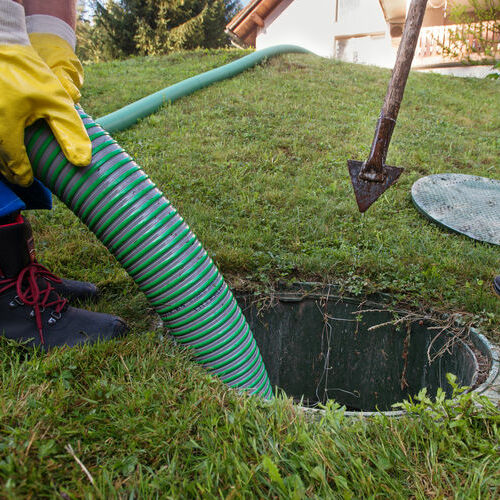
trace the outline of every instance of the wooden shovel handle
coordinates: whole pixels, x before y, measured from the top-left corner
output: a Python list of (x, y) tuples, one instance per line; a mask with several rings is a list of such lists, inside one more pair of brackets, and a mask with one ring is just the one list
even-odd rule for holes
[(361, 178), (369, 181), (382, 182), (384, 178), (383, 168), (392, 134), (403, 97), (406, 83), (411, 66), (422, 23), (426, 8), (427, 0), (412, 0), (410, 5), (397, 55), (396, 60), (373, 140), (369, 157), (360, 173)]

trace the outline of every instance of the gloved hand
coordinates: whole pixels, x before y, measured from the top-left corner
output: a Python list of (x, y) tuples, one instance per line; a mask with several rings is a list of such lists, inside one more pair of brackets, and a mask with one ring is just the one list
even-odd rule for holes
[(50, 67), (61, 83), (66, 91), (72, 98), (75, 104), (79, 102), (81, 95), (79, 90), (83, 84), (83, 68), (77, 56), (68, 42), (55, 34), (47, 33), (31, 33), (29, 36), (32, 46), (49, 67)]
[(29, 43), (24, 22), (24, 9), (18, 4), (11, 1), (0, 0), (0, 171), (10, 182), (24, 186), (29, 186), (33, 180), (33, 173), (24, 144), (24, 129), (38, 119), (46, 119), (64, 154), (71, 163), (77, 166), (86, 166), (91, 162), (92, 147), (82, 122), (74, 106), (73, 101), (54, 74)]

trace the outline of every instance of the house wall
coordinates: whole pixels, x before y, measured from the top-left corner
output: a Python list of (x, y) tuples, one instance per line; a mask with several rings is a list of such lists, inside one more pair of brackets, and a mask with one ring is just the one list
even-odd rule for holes
[[(337, 58), (347, 62), (370, 64), (390, 68), (394, 66), (402, 28), (404, 21), (404, 15), (410, 4), (409, 0), (284, 0), (266, 17), (263, 27), (257, 29), (256, 48), (260, 49), (279, 44), (292, 44), (301, 46), (320, 56)], [(444, 12), (444, 0), (429, 0), (422, 27), (429, 29), (434, 26), (442, 26), (450, 23)], [(442, 56), (437, 56), (431, 60), (427, 48), (428, 41), (421, 39), (422, 47), (418, 46), (414, 62), (415, 66), (442, 63)], [(385, 18), (380, 1), (387, 7), (391, 7), (393, 16), (388, 24)], [(454, 0), (465, 4), (468, 0)]]
[[(338, 0), (339, 4), (339, 8), (337, 22), (333, 22), (333, 35), (346, 35), (353, 36), (363, 34), (379, 33), (387, 31), (387, 24), (384, 17), (383, 12), (378, 0)], [(330, 0), (330, 3), (335, 4), (335, 0)]]
[(439, 8), (433, 8), (432, 5), (428, 5), (424, 17), (422, 24), (422, 27), (436, 26), (443, 25), (447, 24), (447, 19), (445, 16), (444, 9), (443, 7)]
[(301, 46), (320, 56), (327, 57), (332, 57), (334, 52), (333, 33), (333, 26), (335, 15), (335, 0), (285, 0), (266, 18), (264, 27), (257, 30), (256, 48), (260, 49), (279, 44), (292, 44)]
[(382, 8), (377, 0), (338, 0), (339, 7), (337, 21), (332, 24), (332, 34), (335, 42), (334, 57), (345, 61), (376, 65), (384, 67), (393, 67), (395, 59), (396, 51), (392, 43), (388, 26), (383, 14)]
[(336, 23), (336, 0), (285, 0), (266, 18), (264, 27), (257, 29), (256, 48), (260, 49), (279, 44), (293, 44), (301, 46), (322, 57), (336, 57), (342, 60), (391, 67), (395, 59), (395, 50), (391, 43), (388, 27), (378, 0), (338, 0), (338, 18)]

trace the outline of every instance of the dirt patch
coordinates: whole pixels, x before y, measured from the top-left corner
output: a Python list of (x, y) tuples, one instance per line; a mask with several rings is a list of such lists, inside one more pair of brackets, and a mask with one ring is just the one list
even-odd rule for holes
[(280, 58), (276, 58), (268, 60), (267, 65), (273, 67), (279, 72), (284, 73), (294, 71), (307, 71), (309, 67), (304, 64), (298, 63), (299, 62), (290, 61)]

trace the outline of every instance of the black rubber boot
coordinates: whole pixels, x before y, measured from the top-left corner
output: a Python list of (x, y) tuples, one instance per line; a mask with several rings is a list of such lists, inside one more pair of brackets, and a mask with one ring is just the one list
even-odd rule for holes
[(500, 275), (499, 275), (495, 277), (493, 281), (493, 287), (495, 292), (500, 296)]
[(45, 350), (57, 346), (73, 346), (111, 339), (125, 334), (128, 329), (123, 320), (111, 315), (92, 312), (68, 306), (67, 299), (61, 297), (55, 290), (55, 286), (61, 284), (61, 280), (54, 275), (43, 266), (35, 262), (30, 227), (20, 215), (14, 222), (0, 226), (0, 335), (24, 343), (29, 346), (39, 346)]
[[(92, 283), (60, 278), (60, 283), (53, 284), (56, 293), (71, 301), (76, 300), (86, 300), (97, 301), (99, 294), (99, 289)], [(8, 225), (21, 220), (26, 226), (20, 231), (18, 245), (27, 244), (31, 261), (36, 262), (31, 226), (27, 220), (17, 213), (7, 217), (0, 219), (0, 228), (4, 225)], [(6, 254), (5, 258), (10, 259), (13, 257)], [(0, 249), (0, 256), (3, 250)]]
[(61, 283), (54, 284), (54, 288), (56, 292), (63, 297), (71, 301), (76, 300), (88, 300), (95, 301), (98, 299), (99, 293), (98, 288), (93, 284), (88, 282), (84, 282), (62, 278), (61, 278)]

